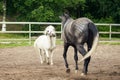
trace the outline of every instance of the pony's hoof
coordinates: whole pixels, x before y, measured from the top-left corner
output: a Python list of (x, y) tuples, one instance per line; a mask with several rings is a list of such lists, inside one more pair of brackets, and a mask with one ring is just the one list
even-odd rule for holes
[(52, 66), (53, 64), (54, 63), (49, 64)]
[(70, 73), (70, 70), (69, 67), (66, 71), (66, 73)]
[(81, 76), (85, 77), (87, 75), (85, 73), (81, 73)]
[(43, 64), (42, 60), (41, 63), (42, 64)]
[(43, 62), (44, 63), (46, 63), (45, 59)]
[(78, 70), (75, 70), (76, 75), (78, 72)]

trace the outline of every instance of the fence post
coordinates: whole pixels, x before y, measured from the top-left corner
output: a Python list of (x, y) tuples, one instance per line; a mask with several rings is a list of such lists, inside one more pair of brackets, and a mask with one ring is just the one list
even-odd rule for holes
[(32, 40), (31, 35), (31, 24), (29, 22), (29, 43), (30, 45)]
[(109, 36), (109, 40), (111, 40), (111, 31), (112, 33), (111, 27), (112, 29), (111, 23), (110, 25)]
[(62, 33), (63, 29), (62, 28), (62, 23), (61, 26), (61, 40), (62, 38)]

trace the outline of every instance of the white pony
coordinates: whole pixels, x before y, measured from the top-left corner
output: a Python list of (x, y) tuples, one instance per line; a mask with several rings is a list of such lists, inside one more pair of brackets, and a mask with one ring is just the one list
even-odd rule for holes
[(45, 34), (40, 36), (35, 40), (34, 45), (34, 46), (38, 53), (39, 51), (40, 55), (41, 65), (43, 62), (47, 62), (47, 64), (49, 64), (53, 65), (53, 53), (55, 52), (53, 52), (55, 48), (56, 44), (55, 46), (56, 40), (55, 28), (51, 25), (50, 25), (45, 29), (44, 33)]

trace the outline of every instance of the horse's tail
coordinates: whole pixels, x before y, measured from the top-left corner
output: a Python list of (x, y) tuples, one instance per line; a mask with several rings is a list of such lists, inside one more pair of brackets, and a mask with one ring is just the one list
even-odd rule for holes
[(89, 24), (88, 22), (88, 27), (90, 35), (89, 34), (89, 38), (93, 38), (88, 40), (91, 40), (88, 42), (91, 42), (91, 46), (92, 46), (90, 50), (88, 52), (79, 62), (81, 62), (93, 54), (98, 44), (99, 39), (98, 41), (99, 38), (99, 34), (97, 28), (94, 24), (95, 23), (90, 22)]

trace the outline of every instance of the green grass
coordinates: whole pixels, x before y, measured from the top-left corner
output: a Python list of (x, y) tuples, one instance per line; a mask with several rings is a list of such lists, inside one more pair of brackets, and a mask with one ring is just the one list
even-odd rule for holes
[[(22, 46), (33, 46), (34, 41), (33, 40), (31, 44), (29, 44), (27, 40), (25, 43), (25, 40), (24, 42), (16, 43), (3, 44), (0, 44), (0, 48), (10, 48)], [(120, 42), (100, 42), (100, 44), (107, 45), (105, 44), (114, 45), (120, 45)], [(60, 45), (63, 44), (63, 41), (59, 39), (56, 40), (56, 45)]]
[(33, 46), (28, 43), (9, 43), (7, 44), (0, 44), (0, 48), (9, 48), (21, 46)]
[(104, 44), (105, 46), (105, 44), (114, 45), (120, 45), (120, 42), (100, 42), (100, 44)]
[[(33, 46), (34, 42), (34, 40), (33, 40), (30, 45), (28, 41), (23, 41), (25, 42), (22, 41), (18, 43), (19, 42), (6, 43), (2, 44), (4, 43), (0, 43), (0, 48), (9, 48), (22, 46)], [(63, 44), (63, 41), (59, 39), (57, 40), (56, 41), (56, 45), (60, 45)]]
[(56, 42), (57, 45), (59, 45), (63, 44), (63, 41), (61, 39), (57, 39)]
[(28, 35), (25, 36), (21, 34), (10, 34), (4, 33), (6, 34), (1, 33), (0, 35), (0, 39), (9, 39), (14, 38), (12, 39), (18, 38), (16, 39), (23, 38), (28, 38)]
[[(21, 40), (23, 41), (19, 40), (21, 41), (16, 41), (12, 40), (11, 43), (7, 44), (0, 44), (0, 48), (8, 48), (22, 46), (33, 46), (34, 41), (33, 39), (32, 44), (31, 43), (30, 45), (28, 40), (26, 41)], [(0, 37), (0, 39), (28, 39), (28, 36), (23, 35), (19, 34), (2, 34), (1, 32)], [(120, 42), (100, 42), (100, 44), (105, 44), (116, 45), (120, 45)], [(56, 41), (56, 45), (60, 45), (64, 43), (63, 42), (61, 39), (57, 39)], [(107, 38), (101, 38), (100, 36), (100, 40), (110, 40)], [(119, 38), (112, 38), (112, 40), (120, 40)], [(6, 42), (10, 42), (8, 41), (6, 40)], [(1, 40), (0, 40), (1, 42), (3, 41)]]

